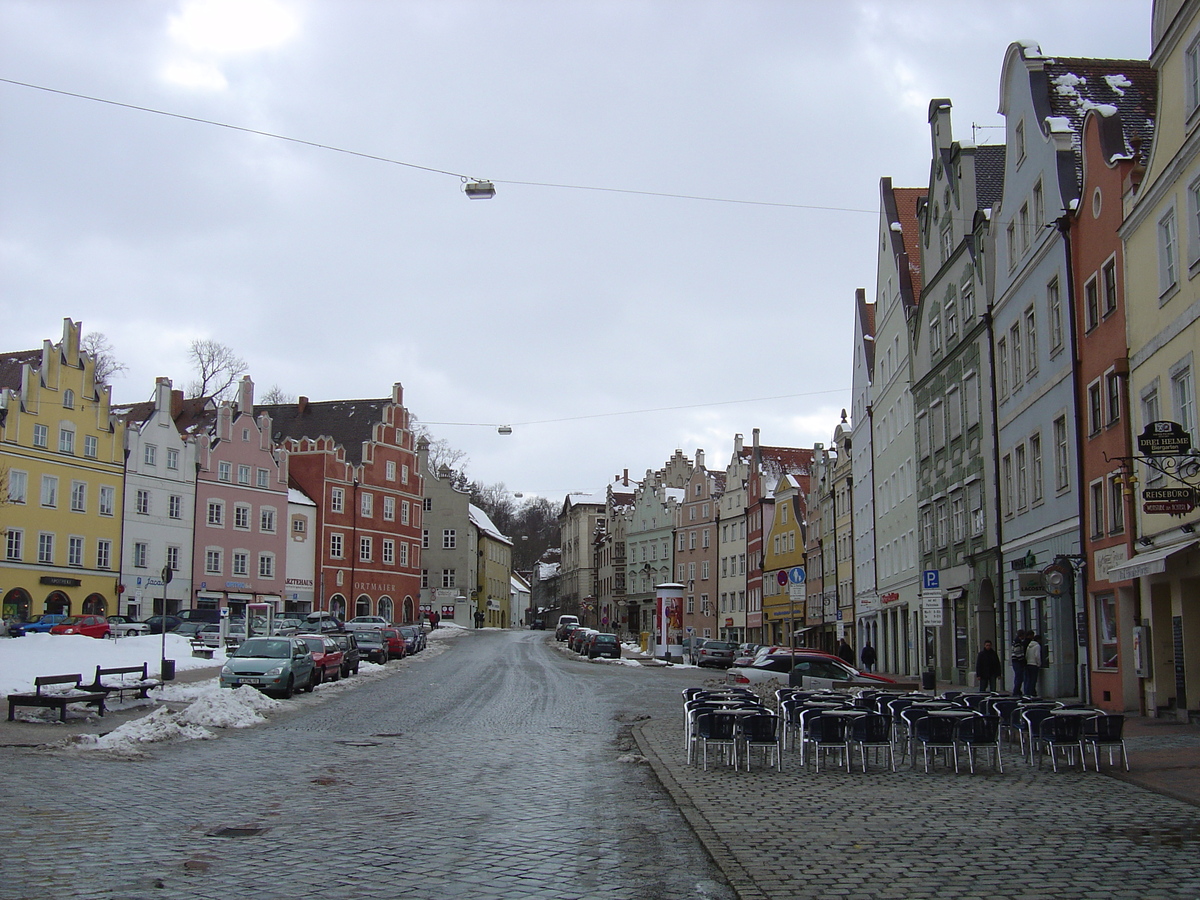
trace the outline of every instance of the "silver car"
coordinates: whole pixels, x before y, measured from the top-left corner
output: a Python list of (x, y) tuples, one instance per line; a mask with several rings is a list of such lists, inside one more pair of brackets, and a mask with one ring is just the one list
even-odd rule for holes
[(273, 693), (283, 698), (290, 698), (296, 690), (312, 691), (315, 682), (313, 657), (305, 641), (291, 637), (255, 637), (244, 641), (230, 656), (220, 673), (220, 686), (234, 688), (249, 684), (267, 693)]

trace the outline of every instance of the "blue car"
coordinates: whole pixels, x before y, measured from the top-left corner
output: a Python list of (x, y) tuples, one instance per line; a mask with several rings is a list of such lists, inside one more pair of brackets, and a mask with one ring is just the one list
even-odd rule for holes
[(8, 629), (9, 637), (18, 637), (28, 633), (49, 633), (52, 628), (68, 617), (64, 614), (44, 614), (27, 623), (11, 623)]

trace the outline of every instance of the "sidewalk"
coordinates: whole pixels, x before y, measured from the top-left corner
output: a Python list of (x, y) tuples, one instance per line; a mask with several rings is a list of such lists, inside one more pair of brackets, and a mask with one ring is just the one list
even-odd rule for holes
[[(0, 697), (0, 711), (0, 747), (35, 747), (54, 743), (78, 735), (102, 735), (114, 730), (122, 724), (148, 714), (159, 706), (161, 702), (136, 700), (128, 703), (110, 706), (103, 717), (98, 716), (93, 708), (68, 707), (68, 718), (65, 723), (58, 721), (58, 710), (40, 710), (47, 715), (43, 721), (7, 721), (7, 705)], [(167, 684), (187, 684), (217, 677), (220, 665), (178, 671), (175, 679)], [(17, 710), (18, 717), (33, 712), (29, 707)]]

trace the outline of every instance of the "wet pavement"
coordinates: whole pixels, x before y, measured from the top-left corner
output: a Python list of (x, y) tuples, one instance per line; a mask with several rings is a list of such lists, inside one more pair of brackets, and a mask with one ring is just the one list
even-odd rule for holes
[(1003, 775), (980, 765), (975, 776), (938, 765), (934, 771), (804, 772), (789, 751), (783, 770), (687, 766), (683, 758), (681, 689), (722, 678), (690, 667), (635, 667), (579, 660), (543, 633), (482, 631), (467, 634), (436, 657), (413, 659), (392, 675), (330, 697), (301, 697), (265, 725), (202, 742), (152, 747), (144, 758), (121, 759), (90, 751), (46, 749), (45, 742), (73, 731), (109, 731), (115, 717), (65, 725), (0, 723), (0, 764), (5, 776), (5, 817), (0, 822), (0, 898), (59, 896), (90, 898), (262, 897), (567, 898), (954, 898), (1200, 897), (1200, 728), (1163, 720), (1130, 719), (1126, 728), (1133, 772), (1040, 770), (1006, 751)]

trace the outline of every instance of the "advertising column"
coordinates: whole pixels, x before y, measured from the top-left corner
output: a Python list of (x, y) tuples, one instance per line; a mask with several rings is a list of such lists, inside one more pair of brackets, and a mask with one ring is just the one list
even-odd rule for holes
[(669, 583), (656, 586), (656, 631), (655, 638), (656, 650), (663, 659), (682, 658), (682, 648), (683, 628), (682, 619), (684, 588), (682, 584)]

